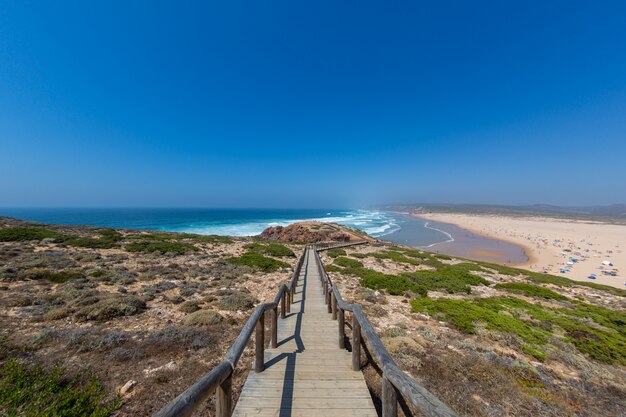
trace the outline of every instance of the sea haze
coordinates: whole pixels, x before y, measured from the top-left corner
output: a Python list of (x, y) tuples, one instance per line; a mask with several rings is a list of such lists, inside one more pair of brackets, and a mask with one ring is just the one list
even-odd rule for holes
[(332, 222), (357, 228), (373, 236), (412, 246), (427, 246), (447, 241), (451, 238), (447, 233), (429, 225), (423, 220), (388, 212), (372, 210), (332, 209), (319, 210), (315, 209), (194, 209), (96, 208), (2, 208), (0, 212), (0, 216), (8, 216), (26, 220), (48, 223), (168, 231), (237, 236), (249, 236), (258, 235), (267, 227), (280, 225), (284, 226), (301, 221), (309, 221)]

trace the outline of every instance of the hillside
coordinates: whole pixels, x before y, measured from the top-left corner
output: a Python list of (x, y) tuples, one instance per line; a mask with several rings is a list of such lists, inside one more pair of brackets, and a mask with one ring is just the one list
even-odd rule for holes
[[(322, 252), (327, 271), (347, 301), (361, 304), (387, 347), (401, 367), (425, 387), (463, 416), (498, 416), (505, 415), (528, 416), (619, 416), (626, 406), (626, 294), (624, 290), (491, 264), (432, 254), (404, 247), (366, 245)], [(370, 378), (376, 379), (376, 370), (370, 366)], [(379, 384), (371, 383), (375, 393)]]

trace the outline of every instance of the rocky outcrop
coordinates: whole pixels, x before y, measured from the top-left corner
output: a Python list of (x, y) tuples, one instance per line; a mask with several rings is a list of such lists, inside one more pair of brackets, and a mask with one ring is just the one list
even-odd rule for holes
[(275, 226), (265, 229), (259, 236), (260, 238), (285, 242), (293, 242), (314, 243), (324, 241), (351, 242), (362, 241), (370, 241), (374, 240), (365, 233), (359, 230), (344, 226), (330, 223), (310, 222), (299, 222), (285, 227), (281, 226)]

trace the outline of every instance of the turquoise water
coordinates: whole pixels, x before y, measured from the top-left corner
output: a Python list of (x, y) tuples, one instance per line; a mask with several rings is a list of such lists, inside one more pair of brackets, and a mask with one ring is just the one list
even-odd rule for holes
[(173, 209), (73, 208), (0, 208), (0, 216), (8, 216), (28, 220), (47, 223), (154, 230), (238, 236), (250, 236), (260, 234), (266, 227), (280, 225), (285, 226), (298, 221), (314, 221), (333, 222), (357, 228), (366, 232), (372, 236), (415, 246), (425, 246), (447, 241), (450, 237), (443, 232), (428, 228), (423, 220), (411, 218), (407, 216), (373, 210), (327, 209)]

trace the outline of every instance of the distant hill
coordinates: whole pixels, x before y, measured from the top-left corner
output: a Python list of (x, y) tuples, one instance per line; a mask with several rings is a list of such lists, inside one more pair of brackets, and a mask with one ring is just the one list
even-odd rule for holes
[(560, 206), (544, 204), (539, 204), (519, 206), (495, 205), (460, 204), (401, 204), (397, 205), (390, 205), (378, 206), (379, 209), (394, 211), (417, 212), (463, 213), (476, 214), (495, 214), (517, 216), (545, 216), (589, 220), (606, 221), (620, 223), (626, 223), (626, 204), (617, 204), (602, 206)]

